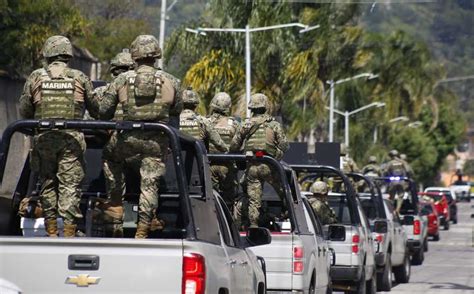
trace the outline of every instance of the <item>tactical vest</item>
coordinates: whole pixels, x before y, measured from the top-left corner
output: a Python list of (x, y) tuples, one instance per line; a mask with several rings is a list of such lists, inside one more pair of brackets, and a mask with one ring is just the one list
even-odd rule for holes
[(248, 126), (249, 131), (246, 143), (243, 151), (250, 151), (254, 152), (259, 151), (264, 151), (271, 156), (275, 157), (277, 152), (276, 147), (274, 144), (274, 138), (275, 134), (273, 129), (269, 127), (268, 120), (261, 123), (259, 123), (257, 128), (258, 129), (254, 130), (255, 123), (250, 122)]
[[(213, 118), (212, 120), (212, 116), (210, 122), (223, 141), (228, 145), (230, 145), (236, 131), (236, 129), (234, 125), (235, 122), (233, 118), (229, 117), (222, 116), (214, 120)], [(215, 153), (220, 153), (220, 151), (216, 149), (214, 145), (210, 143), (210, 152)]]
[(75, 86), (75, 79), (71, 77), (52, 78), (45, 69), (41, 75), (39, 84), (40, 94), (40, 98), (35, 109), (35, 119), (82, 119), (83, 115), (83, 105), (84, 99), (82, 96), (82, 101), (76, 101), (74, 96)]
[(203, 140), (203, 132), (201, 131), (202, 127), (201, 123), (198, 118), (197, 115), (193, 114), (191, 115), (181, 115), (180, 120), (180, 131), (194, 138), (199, 140)]
[(162, 84), (163, 82), (161, 76), (158, 72), (152, 73), (151, 72), (143, 73), (131, 72), (127, 77), (127, 81), (126, 85), (127, 89), (127, 100), (123, 107), (123, 117), (125, 120), (140, 121), (150, 121), (154, 122), (159, 121), (167, 121), (169, 116), (169, 105), (163, 102), (162, 95)]
[(402, 162), (398, 160), (391, 160), (389, 163), (388, 171), (390, 176), (406, 176), (406, 171), (403, 162)]

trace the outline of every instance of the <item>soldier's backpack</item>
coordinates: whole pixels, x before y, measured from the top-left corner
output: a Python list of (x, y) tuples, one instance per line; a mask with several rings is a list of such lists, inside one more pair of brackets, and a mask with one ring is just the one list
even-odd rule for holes
[(180, 116), (180, 125), (179, 127), (182, 132), (194, 138), (199, 140), (203, 140), (203, 132), (200, 131), (203, 127), (201, 122), (196, 114), (192, 112), (186, 113), (188, 112), (183, 112)]
[(265, 118), (260, 121), (252, 122), (248, 122), (247, 125), (248, 130), (245, 139), (244, 151), (250, 151), (254, 152), (259, 151), (263, 151), (268, 154), (272, 156), (276, 156), (276, 147), (273, 142), (274, 138), (274, 133), (273, 129), (269, 127), (269, 123), (275, 119), (271, 118)]
[(155, 73), (151, 72), (134, 72), (127, 76), (127, 103), (124, 107), (124, 117), (126, 120), (139, 121), (159, 121), (168, 119), (169, 113), (169, 106), (163, 102), (162, 95), (162, 87), (163, 81), (160, 73), (157, 70)]
[(406, 172), (404, 164), (400, 161), (396, 160), (393, 160), (389, 162), (388, 171), (390, 176), (395, 176), (402, 177), (406, 176)]

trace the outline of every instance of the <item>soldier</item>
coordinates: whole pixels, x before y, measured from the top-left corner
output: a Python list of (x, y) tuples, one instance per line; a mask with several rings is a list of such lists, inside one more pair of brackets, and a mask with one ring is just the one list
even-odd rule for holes
[(399, 154), (397, 150), (394, 149), (389, 152), (389, 155), (391, 159), (386, 165), (386, 170), (385, 172), (386, 176), (392, 177), (391, 181), (389, 185), (388, 190), (390, 198), (394, 203), (395, 209), (397, 213), (399, 213), (403, 202), (404, 193), (406, 184), (404, 180), (400, 180), (396, 178), (406, 177), (407, 173), (405, 165), (399, 158)]
[(190, 88), (189, 88), (182, 93), (184, 110), (180, 113), (180, 130), (184, 133), (196, 139), (203, 141), (207, 149), (209, 150), (210, 144), (217, 150), (221, 152), (228, 152), (228, 145), (223, 141), (219, 135), (213, 128), (209, 121), (203, 116), (196, 114), (195, 110), (200, 101), (197, 93)]
[[(58, 237), (57, 216), (62, 217), (64, 222), (64, 237), (74, 237), (78, 220), (82, 218), (79, 206), (81, 195), (80, 185), (85, 175), (84, 156), (86, 145), (83, 133), (73, 130), (41, 130), (34, 136), (31, 158), (31, 165), (33, 170), (39, 173), (41, 184), (40, 194), (46, 231), (49, 237)], [(44, 67), (33, 72), (27, 80), (20, 98), (20, 114), (27, 119), (74, 119), (79, 120), (83, 118), (85, 108), (89, 111), (94, 118), (98, 116), (98, 105), (93, 98), (92, 85), (90, 79), (80, 71), (69, 68), (68, 63), (73, 56), (71, 42), (64, 36), (52, 36), (46, 40), (42, 52), (46, 62)]]
[[(162, 57), (158, 42), (154, 36), (148, 35), (140, 35), (131, 43), (131, 55), (136, 65), (135, 69), (121, 74), (110, 84), (101, 100), (100, 111), (101, 119), (113, 119), (118, 104), (122, 104), (125, 120), (136, 121), (161, 122), (168, 123), (170, 115), (177, 115), (180, 102), (176, 95), (177, 91), (173, 82), (154, 66), (155, 61)], [(138, 223), (135, 238), (147, 238), (152, 220), (158, 206), (158, 193), (159, 179), (165, 172), (164, 156), (168, 153), (168, 139), (165, 134), (159, 131), (125, 130), (118, 134), (114, 159), (109, 162), (111, 171), (114, 176), (123, 177), (123, 169), (126, 160), (133, 157), (139, 170), (140, 178), (140, 191), (138, 215)], [(122, 194), (117, 192), (110, 201), (110, 211), (119, 219), (123, 219)], [(122, 183), (123, 179), (119, 180), (111, 178), (111, 184)], [(164, 222), (160, 221), (160, 228), (164, 227)]]
[(407, 172), (407, 177), (412, 177), (413, 175), (413, 170), (411, 166), (408, 162), (407, 159), (407, 155), (405, 154), (400, 154), (400, 160), (404, 163), (406, 172)]
[[(252, 114), (232, 140), (231, 147), (231, 152), (239, 152), (242, 148), (247, 153), (253, 154), (260, 152), (280, 160), (289, 147), (288, 141), (280, 123), (271, 116), (266, 113), (269, 108), (268, 98), (263, 94), (258, 93), (251, 96), (248, 108), (251, 110)], [(262, 189), (264, 181), (269, 182), (280, 196), (284, 192), (279, 182), (271, 167), (264, 163), (251, 162), (247, 166), (246, 175), (247, 194), (249, 198), (248, 205), (248, 211), (250, 227), (257, 227), (258, 225), (263, 190)]]
[(338, 222), (337, 218), (334, 212), (327, 202), (328, 188), (327, 184), (322, 181), (316, 181), (311, 185), (310, 191), (314, 195), (307, 198), (312, 207), (314, 212), (319, 218), (323, 225), (334, 224)]
[(364, 166), (362, 171), (364, 175), (370, 176), (373, 177), (379, 177), (382, 175), (381, 170), (378, 164), (377, 165), (377, 160), (375, 156), (370, 156), (369, 159), (369, 164), (368, 164), (365, 166)]
[(345, 173), (354, 172), (358, 172), (359, 169), (358, 169), (357, 165), (354, 160), (350, 157), (349, 152), (349, 147), (344, 144), (341, 144), (340, 155), (341, 156), (340, 160), (340, 164), (341, 170)]
[[(211, 109), (211, 114), (208, 118), (211, 125), (217, 132), (226, 144), (230, 145), (233, 138), (240, 129), (240, 124), (234, 117), (230, 116), (230, 112), (232, 103), (231, 98), (227, 93), (221, 92), (215, 95), (212, 100), (210, 105)], [(233, 164), (218, 164), (211, 166), (212, 179), (214, 188), (221, 193), (230, 210), (233, 211), (233, 204), (235, 199), (236, 189), (238, 185), (237, 178), (237, 171)], [(210, 144), (210, 153), (220, 153), (214, 144)]]

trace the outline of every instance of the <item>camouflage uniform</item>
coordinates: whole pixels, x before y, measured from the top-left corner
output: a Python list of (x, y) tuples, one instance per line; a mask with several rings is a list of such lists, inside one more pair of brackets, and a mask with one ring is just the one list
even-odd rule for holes
[(399, 159), (404, 163), (405, 169), (407, 174), (405, 175), (408, 177), (412, 177), (413, 175), (413, 170), (411, 166), (407, 161), (407, 157), (406, 154), (400, 154), (400, 155)]
[[(399, 155), (397, 150), (392, 150), (388, 153), (391, 159), (386, 165), (386, 169), (385, 174), (390, 177), (406, 177), (407, 173), (404, 162), (398, 158)], [(396, 209), (396, 212), (400, 212), (403, 201), (404, 192), (406, 188), (406, 184), (405, 181), (399, 181), (392, 179), (389, 185), (388, 191)]]
[[(236, 152), (240, 151), (242, 147), (245, 152), (253, 152), (262, 151), (280, 161), (289, 146), (288, 141), (280, 123), (276, 121), (273, 117), (265, 113), (268, 108), (268, 98), (263, 94), (253, 94), (248, 106), (253, 112), (252, 117), (245, 122), (241, 129), (234, 137), (231, 144), (231, 151)], [(277, 175), (274, 169), (264, 163), (250, 162), (247, 167), (246, 174), (247, 196), (249, 197), (248, 212), (250, 224), (251, 227), (258, 226), (263, 188), (263, 183), (268, 182), (272, 185), (277, 193), (282, 197), (283, 191)]]
[(369, 164), (363, 167), (362, 172), (365, 175), (373, 177), (378, 177), (382, 176), (382, 173), (380, 168), (378, 164), (377, 166), (376, 157), (374, 156), (370, 156), (369, 159)]
[(334, 224), (338, 222), (337, 218), (334, 212), (327, 202), (328, 187), (326, 183), (321, 181), (317, 181), (312, 184), (310, 191), (314, 195), (307, 198), (314, 212), (318, 217), (323, 225)]
[[(80, 185), (84, 177), (85, 171), (83, 156), (86, 146), (83, 134), (79, 131), (69, 130), (53, 130), (49, 131), (38, 131), (33, 140), (33, 148), (31, 154), (31, 165), (33, 170), (39, 173), (39, 177), (42, 185), (40, 194), (46, 229), (49, 236), (58, 236), (56, 219), (59, 215), (64, 221), (64, 236), (69, 237), (75, 236), (76, 224), (78, 219), (82, 218), (79, 206), (81, 195)], [(48, 64), (43, 68), (34, 71), (26, 81), (23, 92), (20, 98), (20, 114), (27, 119), (82, 119), (85, 108), (95, 117), (98, 113), (98, 105), (93, 98), (92, 85), (88, 77), (78, 70), (71, 69), (66, 65), (72, 56), (72, 45), (67, 38), (60, 36), (54, 36), (47, 39), (44, 45), (42, 53)]]
[[(229, 115), (231, 106), (231, 97), (226, 93), (221, 92), (216, 94), (212, 100), (210, 105), (211, 109), (211, 114), (208, 118), (211, 125), (217, 132), (223, 141), (228, 145), (230, 145), (233, 138), (240, 129), (240, 123)], [(218, 191), (224, 199), (230, 210), (232, 211), (235, 199), (236, 189), (238, 187), (237, 174), (237, 170), (234, 164), (214, 164), (209, 168), (211, 169), (213, 185), (214, 189)], [(210, 145), (210, 153), (221, 153), (212, 142)]]
[(341, 149), (340, 156), (341, 154), (340, 163), (340, 167), (341, 169), (344, 173), (357, 172), (359, 171), (358, 167), (354, 160), (349, 156), (348, 152), (348, 148), (345, 144), (341, 144)]
[(203, 141), (208, 150), (211, 143), (214, 148), (222, 152), (228, 152), (228, 145), (223, 141), (219, 135), (213, 128), (210, 122), (204, 117), (195, 113), (195, 109), (199, 102), (199, 98), (195, 92), (190, 89), (188, 89), (183, 92), (182, 98), (183, 97), (184, 110), (180, 113), (180, 131), (196, 139)]
[[(115, 113), (117, 105), (121, 104), (124, 112), (124, 119), (132, 121), (168, 122), (170, 115), (176, 114), (178, 101), (176, 97), (177, 90), (172, 82), (153, 66), (152, 60), (161, 57), (161, 51), (156, 38), (150, 35), (140, 35), (131, 43), (131, 54), (133, 59), (137, 64), (136, 69), (120, 74), (110, 85), (101, 100), (100, 111), (101, 119), (112, 119)], [(159, 131), (127, 130), (117, 134), (117, 141), (113, 159), (109, 161), (111, 193), (111, 203), (118, 204), (119, 208), (115, 212), (122, 213), (122, 187), (116, 184), (122, 182), (124, 166), (127, 159), (136, 160), (140, 176), (140, 191), (138, 221), (136, 238), (147, 238), (151, 223), (158, 205), (158, 193), (159, 179), (165, 172), (165, 166), (163, 158), (168, 153), (168, 139), (166, 135)]]

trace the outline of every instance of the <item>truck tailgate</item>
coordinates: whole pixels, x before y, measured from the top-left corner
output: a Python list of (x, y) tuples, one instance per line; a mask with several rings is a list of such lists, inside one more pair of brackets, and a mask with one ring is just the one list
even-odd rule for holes
[[(181, 289), (183, 241), (179, 239), (173, 240), (98, 239), (84, 238), (67, 239), (2, 237), (0, 241), (0, 277), (15, 284), (25, 293), (158, 293), (179, 293)], [(90, 260), (97, 260), (98, 269), (92, 269)]]

